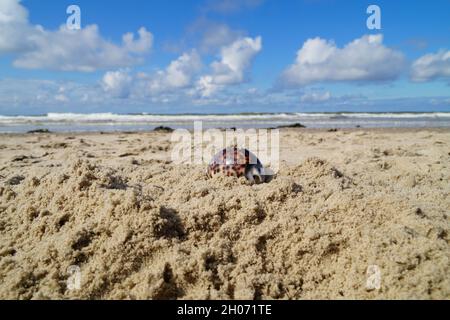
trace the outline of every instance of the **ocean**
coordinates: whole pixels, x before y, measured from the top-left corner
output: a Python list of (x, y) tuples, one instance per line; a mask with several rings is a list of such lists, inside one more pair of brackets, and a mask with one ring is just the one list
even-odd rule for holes
[(241, 114), (185, 114), (169, 115), (147, 114), (118, 114), (108, 113), (86, 114), (62, 113), (51, 113), (39, 116), (0, 116), (0, 133), (23, 133), (34, 130), (46, 129), (52, 132), (105, 132), (128, 131), (150, 131), (159, 126), (165, 126), (177, 129), (181, 128), (192, 129), (195, 122), (200, 121), (205, 129), (214, 128), (270, 128), (300, 123), (309, 128), (353, 128), (357, 127), (368, 128), (435, 128), (450, 127), (450, 113), (441, 112), (437, 113), (275, 113)]

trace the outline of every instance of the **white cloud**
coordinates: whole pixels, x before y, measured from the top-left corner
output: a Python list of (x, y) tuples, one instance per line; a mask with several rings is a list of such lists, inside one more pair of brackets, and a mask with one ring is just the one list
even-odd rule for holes
[(64, 103), (69, 101), (69, 99), (63, 94), (59, 94), (54, 97), (57, 102), (61, 102)]
[(30, 28), (28, 25), (28, 12), (24, 7), (20, 5), (20, 2), (16, 0), (0, 0), (0, 55), (3, 51), (7, 53), (25, 50), (30, 46), (29, 40)]
[(414, 62), (412, 66), (411, 73), (411, 80), (418, 82), (423, 82), (438, 79), (450, 79), (450, 51), (442, 50), (434, 54), (428, 54), (421, 57)]
[(221, 57), (220, 61), (216, 61), (211, 64), (212, 73), (201, 77), (197, 83), (197, 88), (203, 97), (208, 97), (223, 86), (239, 84), (244, 82), (248, 70), (251, 66), (254, 58), (262, 49), (262, 37), (257, 37), (253, 39), (248, 37), (239, 39), (228, 46), (223, 47), (221, 51)]
[(300, 99), (302, 101), (300, 102), (309, 103), (320, 103), (328, 101), (331, 99), (331, 93), (327, 91), (325, 92), (309, 92), (302, 95)]
[[(331, 96), (327, 102), (308, 103), (300, 104), (301, 90), (269, 92), (261, 90), (244, 89), (239, 87), (229, 87), (225, 88), (210, 98), (205, 98), (189, 95), (189, 88), (143, 95), (148, 84), (149, 76), (138, 74), (134, 76), (130, 75), (133, 80), (128, 98), (120, 101), (113, 93), (104, 90), (102, 86), (95, 83), (88, 84), (54, 80), (0, 79), (0, 114), (6, 115), (17, 114), (40, 114), (51, 112), (95, 113), (108, 112), (118, 113), (145, 112), (161, 113), (174, 112), (191, 112), (200, 108), (206, 112), (215, 112), (219, 110), (226, 110), (230, 112), (273, 112), (274, 105), (282, 110), (295, 112), (304, 111), (339, 111), (343, 110), (361, 112), (377, 110), (384, 111), (408, 111), (413, 107), (422, 110), (435, 111), (444, 110), (450, 103), (449, 97), (441, 97), (381, 99), (353, 95)], [(327, 90), (319, 88), (310, 92), (322, 92)]]
[(238, 29), (234, 29), (224, 23), (211, 20), (204, 16), (202, 16), (194, 20), (186, 29), (185, 35), (177, 41), (164, 41), (163, 46), (164, 50), (168, 52), (175, 53), (185, 52), (190, 48), (196, 48), (200, 54), (217, 54), (220, 50), (222, 48), (229, 45), (238, 39), (243, 38), (247, 36), (247, 32)]
[(123, 37), (124, 49), (132, 53), (147, 53), (151, 48), (153, 44), (153, 35), (149, 32), (142, 26), (138, 31), (139, 38), (136, 40), (133, 33), (126, 33)]
[(127, 98), (129, 97), (133, 79), (129, 74), (128, 70), (118, 70), (120, 71), (108, 72), (103, 76), (102, 82), (102, 86), (104, 90), (108, 93), (112, 94), (113, 97), (123, 98)]
[(104, 93), (113, 98), (128, 98), (134, 101), (140, 100), (142, 101), (149, 100), (153, 103), (160, 103), (165, 104), (178, 102), (198, 104), (203, 100), (208, 103), (214, 102), (211, 96), (220, 89), (246, 82), (246, 75), (254, 57), (262, 49), (261, 38), (241, 38), (230, 45), (222, 48), (220, 60), (211, 63), (209, 74), (201, 74), (203, 67), (200, 55), (194, 50), (183, 54), (171, 62), (165, 69), (150, 73), (141, 72), (133, 75), (127, 70), (110, 71), (104, 75), (101, 84)]
[(221, 54), (222, 58), (220, 62), (215, 62), (211, 65), (214, 71), (215, 83), (220, 84), (233, 84), (242, 82), (244, 79), (244, 73), (250, 66), (254, 57), (262, 50), (262, 40), (260, 36), (254, 39), (250, 38), (244, 38), (236, 41), (229, 46), (223, 48)]
[(174, 89), (186, 88), (192, 84), (193, 77), (201, 70), (202, 66), (201, 58), (197, 52), (194, 49), (192, 52), (183, 54), (177, 59), (171, 62), (169, 66), (163, 71), (159, 71), (155, 77), (150, 81), (150, 91), (155, 92), (164, 91)]
[(206, 98), (210, 97), (218, 90), (219, 86), (215, 84), (214, 85), (214, 80), (213, 76), (209, 75), (204, 75), (197, 81), (196, 90), (192, 90), (193, 96), (197, 92), (199, 92), (202, 98)]
[[(0, 113), (12, 113), (14, 114), (26, 112), (31, 113), (41, 113), (45, 112), (50, 108), (55, 112), (59, 112), (66, 109), (60, 109), (64, 107), (72, 107), (75, 113), (80, 107), (85, 107), (85, 111), (89, 112), (91, 109), (101, 105), (109, 105), (111, 102), (110, 96), (103, 94), (103, 90), (99, 86), (93, 85), (62, 81), (44, 80), (6, 79), (0, 80)], [(19, 107), (21, 111), (15, 109)]]
[(202, 35), (200, 45), (200, 50), (207, 53), (210, 52), (214, 52), (218, 49), (228, 45), (240, 38), (244, 35), (244, 32), (236, 30), (231, 29), (228, 25), (209, 21), (200, 21), (196, 23), (195, 28), (193, 28), (196, 34), (200, 33)]
[(173, 95), (182, 96), (184, 92), (183, 90), (192, 87), (195, 77), (202, 68), (201, 58), (195, 50), (189, 53), (185, 53), (175, 60), (170, 63), (166, 69), (158, 71), (152, 74), (142, 72), (135, 74), (130, 74), (129, 70), (108, 71), (103, 77), (101, 84), (104, 91), (113, 97), (120, 98), (145, 98), (150, 97), (157, 100), (162, 97), (167, 100), (167, 95)]
[(444, 98), (440, 97), (442, 98), (434, 98), (429, 100), (429, 103), (434, 106), (441, 106), (446, 105), (450, 106), (450, 98)]
[(404, 57), (402, 53), (393, 50), (383, 45), (383, 35), (367, 35), (355, 40), (342, 48), (338, 48), (334, 42), (318, 38), (310, 39), (305, 42), (302, 48), (298, 51), (295, 63), (288, 68), (282, 76), (282, 84), (289, 86), (304, 86), (314, 83), (332, 81), (356, 81), (360, 82), (369, 81), (382, 81), (393, 80), (397, 78), (403, 70), (404, 62)]
[(43, 27), (31, 25), (28, 20), (28, 13), (25, 7), (21, 5), (20, 0), (0, 0), (0, 53), (16, 53), (17, 57), (14, 62), (15, 67), (30, 69), (46, 69), (64, 71), (73, 71), (90, 72), (100, 69), (106, 69), (126, 67), (142, 62), (143, 56), (150, 51), (153, 43), (153, 35), (144, 28), (138, 30), (139, 37), (135, 39), (134, 35), (130, 33), (124, 34), (122, 45), (117, 45), (102, 38), (96, 25), (91, 25), (79, 30), (68, 30), (65, 25), (54, 31), (45, 30)]
[(22, 6), (21, 6), (19, 1), (15, 0), (0, 0), (1, 7), (0, 16), (0, 24), (17, 23), (23, 23), (27, 22), (28, 17), (28, 13), (26, 9)]

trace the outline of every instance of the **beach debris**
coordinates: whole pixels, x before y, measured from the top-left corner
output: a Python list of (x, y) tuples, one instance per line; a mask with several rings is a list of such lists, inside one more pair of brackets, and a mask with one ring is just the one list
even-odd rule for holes
[(139, 155), (136, 153), (124, 153), (122, 154), (121, 154), (117, 157), (122, 158), (130, 157), (137, 156)]
[(296, 124), (285, 125), (277, 127), (277, 129), (281, 129), (298, 128), (306, 128), (306, 126), (300, 123), (294, 123)]
[(70, 145), (70, 144), (63, 142), (51, 142), (53, 143), (44, 144), (46, 145), (41, 145), (41, 148), (46, 149), (65, 149), (69, 147)]
[(16, 186), (22, 183), (23, 180), (25, 180), (25, 177), (21, 176), (15, 176), (13, 177), (7, 181), (6, 180), (6, 185), (12, 186)]
[(169, 127), (161, 126), (158, 127), (157, 127), (152, 131), (159, 132), (167, 133), (171, 133), (175, 130)]
[(416, 215), (422, 218), (425, 218), (426, 216), (426, 215), (422, 209), (420, 208), (416, 208), (415, 213)]
[(30, 159), (30, 157), (25, 155), (20, 155), (13, 157), (11, 160), (11, 162), (22, 162), (22, 161)]
[(232, 176), (239, 177), (244, 177), (252, 184), (258, 184), (270, 182), (273, 178), (273, 174), (270, 169), (264, 168), (261, 162), (253, 153), (246, 149), (240, 149), (236, 146), (224, 149), (215, 155), (209, 165), (207, 171), (207, 175), (211, 178), (219, 174), (231, 177)]
[(33, 130), (26, 132), (29, 134), (36, 134), (51, 133), (51, 131), (47, 129), (36, 129), (38, 130)]

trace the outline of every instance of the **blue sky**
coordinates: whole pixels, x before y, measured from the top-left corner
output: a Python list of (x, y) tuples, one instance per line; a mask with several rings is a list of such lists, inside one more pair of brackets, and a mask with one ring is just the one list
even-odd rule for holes
[[(450, 0), (423, 1), (299, 0), (171, 0), (130, 0), (124, 1), (82, 0), (76, 1), (0, 0), (0, 115), (39, 114), (50, 112), (189, 113), (344, 111), (450, 111)], [(66, 8), (73, 3), (81, 8), (81, 30), (66, 30)], [(381, 8), (382, 30), (368, 30), (366, 8), (373, 3)]]

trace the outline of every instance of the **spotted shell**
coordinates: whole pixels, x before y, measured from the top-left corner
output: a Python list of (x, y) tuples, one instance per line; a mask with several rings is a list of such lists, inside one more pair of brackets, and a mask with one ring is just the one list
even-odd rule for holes
[(249, 173), (252, 169), (256, 174), (260, 175), (263, 168), (263, 166), (257, 157), (247, 149), (240, 149), (236, 147), (231, 147), (223, 150), (215, 155), (209, 165), (207, 171), (208, 176), (211, 177), (220, 174), (227, 176), (246, 177), (249, 181)]

